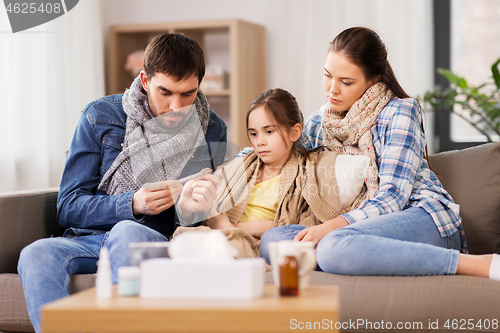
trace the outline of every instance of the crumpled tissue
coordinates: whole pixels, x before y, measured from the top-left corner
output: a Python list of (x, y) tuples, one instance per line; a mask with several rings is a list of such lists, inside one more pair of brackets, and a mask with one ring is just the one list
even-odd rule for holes
[(169, 246), (169, 256), (174, 260), (181, 260), (191, 262), (228, 262), (236, 260), (235, 258), (238, 254), (238, 250), (231, 245), (224, 234), (224, 233), (219, 230), (214, 230), (210, 231), (186, 232), (179, 235), (172, 239)]

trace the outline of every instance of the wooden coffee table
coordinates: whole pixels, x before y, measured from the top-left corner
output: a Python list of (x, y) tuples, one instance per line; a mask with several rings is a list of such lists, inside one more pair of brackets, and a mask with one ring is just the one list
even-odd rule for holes
[(307, 326), (335, 332), (335, 324), (339, 319), (339, 293), (338, 286), (328, 285), (312, 285), (297, 297), (280, 297), (274, 285), (266, 285), (265, 295), (261, 298), (250, 301), (177, 300), (167, 299), (143, 299), (139, 297), (118, 297), (116, 285), (112, 299), (95, 299), (95, 287), (46, 305), (42, 309), (42, 327), (44, 333), (59, 332), (225, 332), (284, 332), (308, 330)]

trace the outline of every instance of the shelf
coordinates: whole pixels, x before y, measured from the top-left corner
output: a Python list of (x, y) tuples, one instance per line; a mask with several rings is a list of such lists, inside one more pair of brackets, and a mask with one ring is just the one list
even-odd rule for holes
[(229, 89), (225, 89), (223, 90), (203, 90), (203, 92), (207, 97), (216, 96), (230, 96), (230, 94), (231, 94)]

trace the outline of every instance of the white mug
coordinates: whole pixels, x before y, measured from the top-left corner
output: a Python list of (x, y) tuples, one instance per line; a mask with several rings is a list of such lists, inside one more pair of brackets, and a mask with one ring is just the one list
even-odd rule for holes
[(269, 249), (270, 261), (272, 268), (273, 278), (275, 286), (279, 289), (279, 270), (278, 263), (281, 256), (281, 249), (286, 247), (289, 249), (291, 246), (296, 248), (296, 258), (298, 262), (299, 272), (298, 271), (299, 283), (299, 290), (305, 290), (309, 283), (309, 278), (311, 271), (315, 269), (317, 264), (316, 263), (315, 250), (314, 243), (309, 241), (301, 241), (301, 242), (290, 240), (286, 240), (282, 241), (269, 243)]

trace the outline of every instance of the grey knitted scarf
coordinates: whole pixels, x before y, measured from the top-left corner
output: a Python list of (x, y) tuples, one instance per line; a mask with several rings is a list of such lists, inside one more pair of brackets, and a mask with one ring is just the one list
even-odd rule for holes
[(111, 195), (118, 195), (130, 191), (138, 190), (144, 183), (177, 179), (196, 148), (202, 145), (206, 145), (205, 136), (209, 119), (209, 105), (205, 96), (199, 89), (194, 104), (190, 108), (189, 112), (185, 120), (176, 129), (166, 129), (154, 115), (149, 106), (147, 95), (138, 76), (134, 81), (129, 89), (125, 91), (122, 101), (124, 111), (127, 115), (126, 130), (122, 152), (117, 157), (102, 179), (98, 188)]

